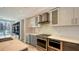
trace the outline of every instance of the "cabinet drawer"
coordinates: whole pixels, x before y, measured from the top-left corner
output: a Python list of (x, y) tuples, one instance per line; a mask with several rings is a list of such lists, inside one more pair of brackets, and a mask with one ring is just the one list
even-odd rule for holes
[(64, 47), (64, 51), (79, 51), (79, 44), (70, 43), (68, 42), (64, 42), (63, 49)]
[(79, 51), (75, 49), (67, 46), (64, 46), (64, 50), (62, 51)]

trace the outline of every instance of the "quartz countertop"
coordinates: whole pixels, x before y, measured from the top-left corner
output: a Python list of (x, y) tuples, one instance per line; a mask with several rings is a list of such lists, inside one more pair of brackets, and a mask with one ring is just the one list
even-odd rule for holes
[(52, 35), (47, 38), (54, 39), (64, 41), (74, 43), (79, 44), (79, 38), (67, 37), (68, 36), (56, 35)]

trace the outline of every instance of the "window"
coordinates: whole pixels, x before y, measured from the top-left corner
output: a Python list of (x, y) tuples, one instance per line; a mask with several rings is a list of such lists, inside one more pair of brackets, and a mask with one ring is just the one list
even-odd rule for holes
[(8, 21), (0, 20), (0, 38), (2, 36), (11, 35), (11, 21)]

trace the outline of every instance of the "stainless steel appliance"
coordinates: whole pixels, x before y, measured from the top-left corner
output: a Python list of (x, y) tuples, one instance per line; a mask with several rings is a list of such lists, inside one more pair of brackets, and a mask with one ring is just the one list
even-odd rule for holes
[(48, 49), (50, 52), (50, 49), (54, 51), (62, 50), (62, 42), (58, 40), (54, 39), (49, 39), (48, 42)]
[(37, 49), (44, 51), (47, 51), (48, 40), (48, 36), (51, 36), (48, 34), (41, 34), (37, 36)]

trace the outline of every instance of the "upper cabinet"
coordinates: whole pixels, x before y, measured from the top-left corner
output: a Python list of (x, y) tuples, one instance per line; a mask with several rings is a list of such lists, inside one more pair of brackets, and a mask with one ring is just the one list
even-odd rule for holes
[(41, 24), (50, 24), (52, 26), (66, 26), (75, 25), (79, 25), (79, 8), (77, 7), (58, 7), (60, 8), (55, 8), (49, 11), (35, 17), (31, 18), (31, 26), (34, 27), (40, 27)]
[(57, 25), (58, 23), (58, 9), (53, 9), (53, 10), (49, 12), (49, 17), (51, 26), (52, 25)]
[(72, 25), (78, 25), (79, 23), (79, 8), (75, 7), (63, 7), (59, 8), (56, 8), (51, 11), (50, 11), (49, 15), (50, 13), (50, 24), (53, 26), (59, 26)]
[(75, 7), (74, 10), (74, 16), (75, 24), (79, 25), (79, 7)]
[(41, 23), (42, 21), (42, 15), (38, 15), (38, 23)]
[(39, 15), (39, 22), (38, 23), (40, 24), (49, 23), (49, 13), (45, 13), (41, 15)]
[(40, 27), (40, 24), (38, 24), (38, 16), (31, 18), (31, 27)]
[(73, 12), (73, 8), (71, 7), (60, 7), (62, 8), (58, 8), (58, 25), (70, 25), (74, 24)]

